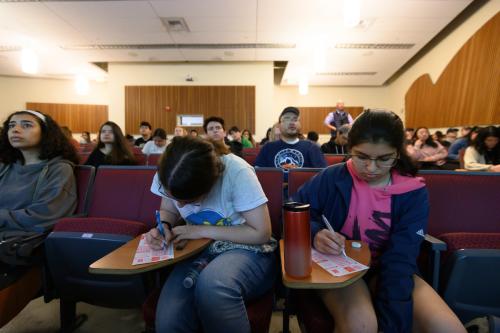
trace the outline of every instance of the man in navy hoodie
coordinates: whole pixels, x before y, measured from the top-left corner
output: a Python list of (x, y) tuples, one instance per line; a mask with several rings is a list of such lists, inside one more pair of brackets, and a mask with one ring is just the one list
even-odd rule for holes
[(322, 153), (317, 145), (307, 140), (299, 140), (299, 135), (301, 127), (300, 120), (300, 111), (295, 107), (288, 106), (282, 111), (279, 118), (279, 124), (281, 132), (281, 136), (280, 140), (266, 143), (260, 150), (255, 162), (255, 166), (260, 167), (271, 167), (282, 168), (285, 173), (285, 181), (287, 178), (288, 169), (307, 167), (323, 168), (327, 166), (326, 162)]

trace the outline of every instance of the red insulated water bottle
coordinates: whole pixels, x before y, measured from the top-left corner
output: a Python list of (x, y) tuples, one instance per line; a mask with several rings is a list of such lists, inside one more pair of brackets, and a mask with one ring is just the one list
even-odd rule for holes
[(289, 202), (284, 204), (284, 259), (285, 261), (284, 266), (286, 274), (295, 278), (304, 278), (310, 275), (312, 270), (310, 226), (309, 211), (310, 205), (296, 202)]

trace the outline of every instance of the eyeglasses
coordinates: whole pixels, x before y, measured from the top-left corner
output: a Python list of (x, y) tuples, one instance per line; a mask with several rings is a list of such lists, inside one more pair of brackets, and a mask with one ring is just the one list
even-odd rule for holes
[(364, 155), (352, 154), (350, 155), (354, 162), (360, 164), (369, 165), (373, 160), (377, 166), (381, 168), (389, 168), (394, 166), (397, 162), (397, 160), (398, 156), (388, 156), (373, 158)]
[(158, 192), (164, 196), (183, 205), (189, 204), (200, 205), (199, 200), (201, 199), (199, 198), (185, 200), (181, 199), (178, 199), (169, 194), (163, 187), (161, 184), (158, 187)]

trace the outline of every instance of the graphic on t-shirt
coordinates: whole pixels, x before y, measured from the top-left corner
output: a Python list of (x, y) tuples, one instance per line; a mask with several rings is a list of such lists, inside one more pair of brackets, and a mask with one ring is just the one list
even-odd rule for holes
[(288, 169), (295, 168), (299, 168), (303, 167), (304, 163), (304, 158), (302, 154), (299, 150), (287, 148), (279, 151), (275, 156), (274, 161), (275, 167), (282, 168), (284, 172), (288, 172)]
[[(376, 257), (382, 253), (385, 248), (386, 242), (389, 237), (390, 228), (390, 224), (391, 214), (386, 212), (382, 212), (374, 210), (370, 219), (374, 223), (369, 225), (364, 226), (360, 226), (357, 217), (355, 218), (352, 233), (352, 239), (361, 239), (366, 241), (369, 245), (372, 257)], [(388, 220), (386, 224), (383, 219)]]
[(185, 220), (191, 224), (200, 225), (206, 225), (227, 226), (231, 226), (231, 219), (223, 217), (220, 213), (212, 210), (202, 210), (198, 212), (191, 214), (185, 217)]

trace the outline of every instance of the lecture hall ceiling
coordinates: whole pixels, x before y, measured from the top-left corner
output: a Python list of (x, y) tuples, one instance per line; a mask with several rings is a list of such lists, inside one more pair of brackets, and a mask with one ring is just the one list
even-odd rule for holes
[(2, 0), (0, 4), (0, 75), (27, 76), (20, 69), (21, 48), (28, 46), (37, 51), (39, 59), (39, 77), (70, 77), (80, 70), (93, 78), (105, 79), (105, 71), (92, 63), (135, 62), (234, 62), (283, 61), (287, 63), (280, 84), (296, 86), (301, 77), (307, 76), (309, 85), (329, 85), (374, 86), (382, 85), (470, 4), (472, 0), (361, 0), (360, 24), (354, 27), (346, 27), (343, 18), (343, 1), (311, 0), (204, 0), (120, 1), (16, 1)]

